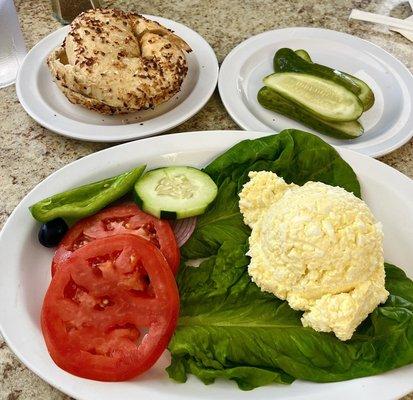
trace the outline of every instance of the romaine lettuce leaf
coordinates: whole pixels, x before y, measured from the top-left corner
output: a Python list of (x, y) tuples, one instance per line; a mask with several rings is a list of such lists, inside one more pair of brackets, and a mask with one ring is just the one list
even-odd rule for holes
[(270, 294), (262, 292), (250, 279), (247, 272), (248, 259), (244, 255), (246, 248), (234, 243), (225, 242), (216, 255), (203, 262), (198, 268), (184, 267), (178, 278), (181, 296), (181, 313), (177, 329), (169, 345), (172, 356), (172, 364), (168, 369), (169, 377), (184, 383), (187, 373), (193, 373), (205, 383), (211, 383), (217, 378), (228, 378), (236, 381), (241, 389), (247, 390), (270, 383), (289, 383), (295, 378), (319, 382), (338, 381), (377, 374), (413, 362), (413, 284), (400, 269), (386, 263), (387, 287), (392, 294), (384, 305), (380, 306), (368, 317), (349, 341), (343, 343), (332, 334), (317, 332), (310, 328), (304, 328), (300, 322), (301, 313), (291, 309), (285, 301), (279, 300)]
[(200, 218), (193, 236), (184, 247), (182, 253), (184, 260), (207, 257), (198, 268), (183, 265), (177, 278), (181, 299), (181, 311), (177, 329), (169, 345), (173, 361), (168, 369), (169, 377), (183, 383), (188, 373), (194, 374), (207, 384), (212, 383), (217, 377), (235, 380), (241, 389), (246, 390), (271, 383), (290, 383), (296, 378), (320, 382), (338, 381), (375, 374), (413, 362), (413, 284), (399, 268), (386, 264), (386, 285), (391, 294), (386, 304), (377, 308), (363, 323), (350, 341), (341, 342), (332, 334), (320, 333), (301, 325), (301, 313), (291, 309), (287, 303), (261, 291), (250, 279), (247, 272), (249, 260), (247, 256), (249, 228), (244, 225), (238, 206), (238, 194), (251, 170), (272, 170), (288, 181), (302, 184), (309, 180), (321, 181), (331, 185), (338, 185), (360, 197), (360, 186), (352, 169), (333, 148), (315, 136), (299, 131), (289, 130), (276, 135), (239, 143), (214, 160), (205, 170), (219, 186), (218, 196), (212, 207)]

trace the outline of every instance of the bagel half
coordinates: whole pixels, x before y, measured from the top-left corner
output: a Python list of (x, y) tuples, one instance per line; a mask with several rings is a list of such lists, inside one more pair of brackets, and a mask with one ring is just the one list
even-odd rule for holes
[(140, 15), (112, 9), (95, 9), (80, 14), (72, 23), (69, 32), (62, 45), (48, 56), (47, 63), (56, 83), (68, 99), (73, 103), (104, 114), (116, 114), (133, 112), (153, 107), (168, 100), (178, 92), (188, 71), (185, 53), (192, 51), (186, 42), (158, 23), (147, 19)]

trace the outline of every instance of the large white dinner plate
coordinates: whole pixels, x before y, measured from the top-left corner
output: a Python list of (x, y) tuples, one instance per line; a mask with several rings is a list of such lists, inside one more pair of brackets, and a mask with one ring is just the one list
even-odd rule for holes
[[(64, 372), (53, 363), (47, 352), (40, 329), (39, 316), (43, 297), (50, 280), (50, 265), (53, 251), (42, 247), (37, 240), (38, 225), (30, 216), (28, 206), (45, 197), (69, 188), (117, 174), (141, 163), (147, 163), (149, 168), (171, 165), (189, 165), (201, 167), (234, 144), (246, 138), (256, 138), (266, 134), (237, 131), (210, 131), (178, 134), (146, 139), (113, 147), (73, 162), (50, 176), (37, 186), (21, 201), (8, 220), (0, 236), (0, 326), (7, 343), (24, 364), (49, 383), (75, 398), (86, 400), (130, 400), (143, 399), (158, 400), (181, 399), (246, 399), (250, 400), (267, 399), (346, 400), (356, 398), (383, 400), (395, 399), (413, 390), (413, 365), (402, 368), (377, 376), (336, 383), (322, 384), (298, 381), (289, 386), (273, 385), (259, 388), (249, 392), (242, 392), (231, 381), (220, 381), (206, 387), (192, 375), (186, 384), (178, 384), (169, 380), (164, 369), (169, 360), (166, 353), (149, 372), (132, 381), (117, 383), (105, 383), (82, 379)], [(410, 179), (393, 169), (373, 159), (345, 149), (339, 149), (341, 154), (355, 170), (361, 183), (363, 196), (378, 219), (383, 222), (385, 238), (385, 259), (403, 268), (413, 278), (413, 247), (411, 241), (413, 234), (413, 184)]]
[(171, 29), (188, 43), (193, 51), (187, 55), (188, 73), (184, 80), (180, 91), (170, 100), (151, 109), (129, 114), (110, 116), (100, 114), (69, 102), (54, 82), (46, 64), (46, 58), (51, 51), (62, 43), (69, 30), (69, 26), (61, 28), (47, 36), (31, 49), (25, 58), (19, 71), (16, 81), (16, 91), (20, 102), (28, 114), (37, 122), (44, 127), (62, 135), (82, 140), (105, 142), (118, 142), (151, 136), (168, 130), (184, 122), (194, 115), (206, 104), (215, 89), (218, 77), (218, 64), (216, 56), (210, 45), (197, 33), (185, 25), (158, 16), (144, 15), (148, 18), (154, 20)]
[[(406, 143), (413, 136), (413, 76), (403, 64), (383, 49), (369, 42), (348, 34), (325, 29), (296, 27), (269, 31), (252, 37), (235, 47), (226, 57), (220, 69), (218, 85), (223, 104), (235, 122), (243, 129), (267, 132), (278, 132), (287, 128), (298, 128), (316, 133), (330, 144), (337, 145), (374, 157), (389, 153)], [(272, 60), (276, 51), (284, 46), (294, 49), (306, 49), (314, 61), (349, 73), (367, 82), (374, 92), (376, 101), (373, 107), (362, 115), (360, 120), (366, 132), (360, 137), (352, 140), (340, 140), (318, 133), (291, 119), (263, 108), (257, 101), (257, 92), (263, 86), (262, 79), (273, 71)]]

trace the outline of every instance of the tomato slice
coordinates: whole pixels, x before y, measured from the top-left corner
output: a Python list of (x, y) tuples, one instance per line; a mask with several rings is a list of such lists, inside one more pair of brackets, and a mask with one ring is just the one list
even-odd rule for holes
[(81, 377), (103, 381), (118, 381), (131, 379), (149, 369), (157, 360), (165, 349), (175, 329), (179, 311), (179, 296), (175, 279), (162, 253), (149, 241), (130, 234), (124, 234), (111, 237), (99, 238), (75, 251), (59, 265), (48, 289), (43, 304), (41, 315), (41, 324), (44, 337), (49, 353), (57, 365), (68, 372)]
[(122, 205), (110, 207), (90, 217), (78, 221), (67, 233), (57, 248), (52, 264), (52, 275), (55, 273), (56, 265), (69, 256), (73, 251), (98, 238), (128, 233), (140, 236), (150, 241), (161, 250), (169, 265), (174, 274), (177, 273), (180, 261), (180, 252), (172, 229), (168, 221), (159, 219), (141, 211), (135, 203), (128, 203)]

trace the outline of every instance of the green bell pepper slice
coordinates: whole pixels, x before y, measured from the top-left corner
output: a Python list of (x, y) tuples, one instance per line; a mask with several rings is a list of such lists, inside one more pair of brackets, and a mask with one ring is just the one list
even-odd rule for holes
[(107, 205), (120, 198), (133, 189), (135, 183), (145, 170), (146, 165), (142, 165), (119, 175), (96, 182), (84, 185), (52, 196), (40, 201), (29, 207), (30, 212), (35, 219), (41, 222), (47, 222), (56, 218), (60, 217), (68, 221), (74, 221), (96, 213)]

